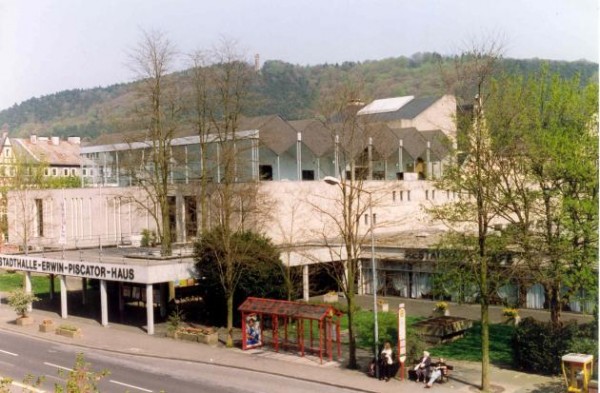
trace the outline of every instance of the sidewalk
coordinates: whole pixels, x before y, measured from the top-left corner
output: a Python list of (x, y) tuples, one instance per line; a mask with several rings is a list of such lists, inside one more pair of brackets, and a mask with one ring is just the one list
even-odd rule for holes
[[(72, 339), (50, 333), (39, 333), (38, 322), (45, 318), (50, 318), (60, 324), (60, 318), (56, 313), (34, 310), (32, 315), (36, 321), (32, 326), (18, 326), (14, 324), (15, 314), (6, 304), (0, 304), (0, 329), (35, 337), (39, 339), (89, 348), (131, 355), (184, 360), (193, 362), (215, 364), (231, 368), (250, 369), (247, 365), (252, 364), (251, 370), (310, 381), (317, 381), (334, 386), (345, 387), (353, 391), (372, 392), (413, 392), (422, 386), (413, 382), (394, 380), (387, 383), (368, 377), (364, 372), (344, 369), (338, 362), (325, 362), (321, 365), (318, 358), (309, 356), (303, 357), (288, 353), (275, 353), (270, 348), (246, 351), (238, 349), (228, 349), (221, 346), (213, 347), (201, 344), (174, 340), (164, 336), (164, 331), (157, 329), (155, 336), (149, 336), (140, 328), (112, 323), (107, 327), (103, 327), (94, 320), (69, 316), (68, 323), (80, 327), (84, 337)], [(496, 392), (518, 393), (533, 392), (558, 392), (563, 390), (559, 379), (528, 374), (491, 367), (491, 380)], [(449, 382), (444, 384), (436, 384), (433, 388), (438, 392), (469, 392), (478, 391), (477, 387), (480, 381), (480, 365), (476, 363), (452, 361), (455, 369)], [(248, 361), (250, 355), (253, 359)]]

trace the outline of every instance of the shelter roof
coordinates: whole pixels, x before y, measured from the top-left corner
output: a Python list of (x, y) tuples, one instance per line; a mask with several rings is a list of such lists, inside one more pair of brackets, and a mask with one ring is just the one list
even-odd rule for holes
[(332, 306), (324, 304), (320, 305), (289, 301), (262, 298), (248, 297), (238, 308), (239, 311), (276, 315), (280, 316), (303, 319), (322, 320), (326, 317), (334, 315), (342, 314)]

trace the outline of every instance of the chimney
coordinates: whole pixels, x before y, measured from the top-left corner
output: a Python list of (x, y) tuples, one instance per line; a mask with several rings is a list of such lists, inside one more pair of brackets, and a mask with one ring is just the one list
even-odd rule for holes
[(81, 138), (79, 137), (72, 136), (67, 138), (67, 141), (72, 144), (79, 145), (81, 142)]
[(51, 138), (51, 142), (53, 146), (58, 146), (60, 142), (60, 137), (56, 136), (52, 136)]
[(255, 54), (255, 72), (259, 72), (260, 70), (260, 58), (259, 54)]
[(36, 144), (37, 142), (37, 135), (31, 135), (30, 138), (30, 143), (32, 144)]

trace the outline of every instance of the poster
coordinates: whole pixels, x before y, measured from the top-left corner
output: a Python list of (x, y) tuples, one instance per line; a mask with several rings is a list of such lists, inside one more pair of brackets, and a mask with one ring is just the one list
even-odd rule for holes
[(251, 348), (263, 345), (262, 344), (262, 339), (260, 321), (257, 315), (253, 313), (246, 316), (246, 348)]

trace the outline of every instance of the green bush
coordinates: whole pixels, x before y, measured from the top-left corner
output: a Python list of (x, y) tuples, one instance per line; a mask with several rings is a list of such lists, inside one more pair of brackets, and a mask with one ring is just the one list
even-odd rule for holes
[(514, 360), (514, 366), (521, 370), (544, 374), (559, 374), (561, 370), (561, 359), (563, 355), (574, 352), (596, 354), (598, 350), (598, 343), (597, 332), (586, 325), (578, 326), (575, 321), (569, 322), (560, 327), (555, 327), (549, 323), (536, 321), (531, 318), (526, 318), (518, 325), (513, 336)]

